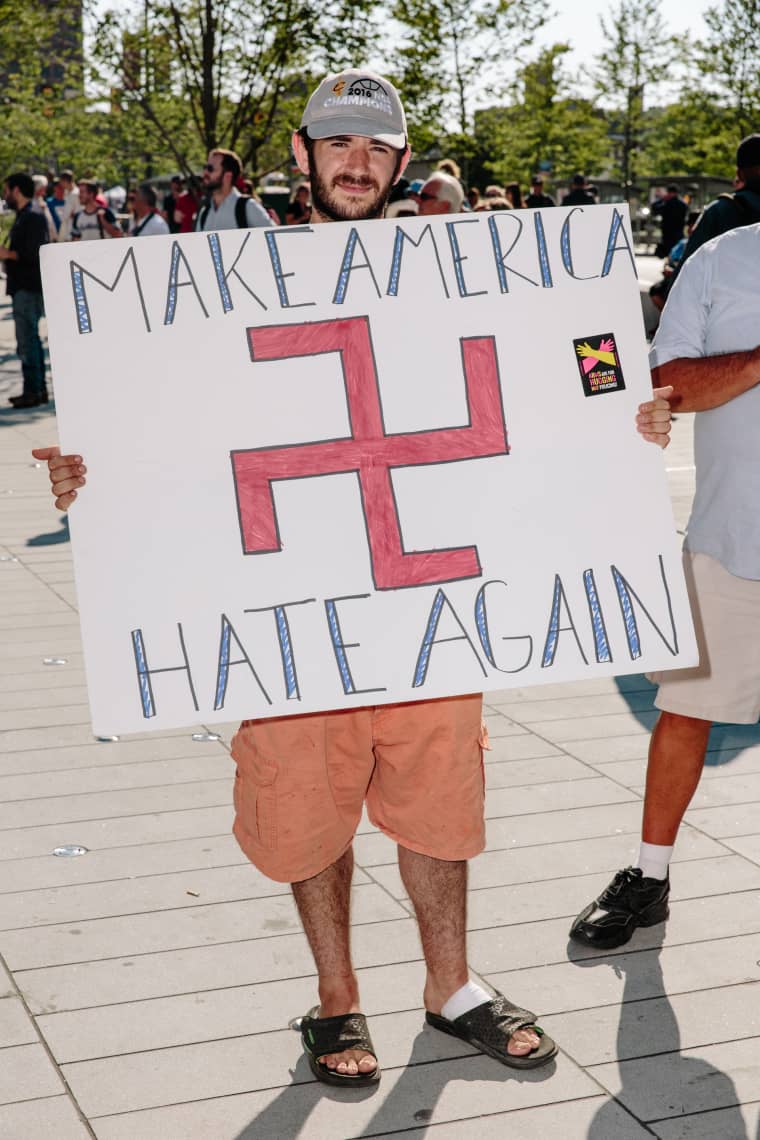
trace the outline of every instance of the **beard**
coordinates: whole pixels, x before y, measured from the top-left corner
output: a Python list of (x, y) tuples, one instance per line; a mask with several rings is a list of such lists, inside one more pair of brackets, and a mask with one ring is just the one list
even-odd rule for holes
[(340, 186), (340, 179), (333, 179), (329, 186), (322, 178), (312, 161), (310, 182), (311, 188), (312, 208), (322, 216), (332, 221), (367, 220), (382, 217), (390, 194), (392, 182), (382, 188), (374, 179), (357, 177), (350, 179), (354, 185), (364, 186), (375, 191), (371, 198), (363, 197), (354, 201), (338, 200), (334, 190)]
[(223, 181), (224, 172), (223, 172), (215, 178), (211, 175), (208, 175), (203, 181), (203, 186), (206, 191), (211, 192), (221, 188)]

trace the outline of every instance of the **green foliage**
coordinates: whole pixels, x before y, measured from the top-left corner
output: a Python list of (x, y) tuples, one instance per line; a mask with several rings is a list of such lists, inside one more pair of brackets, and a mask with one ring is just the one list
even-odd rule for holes
[(556, 44), (540, 53), (538, 59), (521, 70), (512, 101), (508, 106), (475, 113), (475, 130), (486, 172), (501, 184), (514, 180), (526, 184), (533, 173), (541, 169), (550, 172), (551, 179), (564, 180), (577, 171), (598, 171), (605, 165), (609, 150), (605, 118), (589, 101), (573, 94), (573, 85), (563, 70), (563, 58), (570, 48), (567, 44)]
[(608, 44), (595, 60), (594, 77), (597, 93), (611, 116), (615, 146), (614, 157), (614, 171), (622, 183), (626, 197), (641, 170), (641, 156), (647, 145), (648, 122), (645, 113), (645, 98), (654, 95), (672, 67), (676, 54), (676, 42), (667, 35), (661, 14), (662, 6), (659, 0), (620, 0), (608, 20), (601, 16), (600, 23)]
[(392, 12), (401, 32), (401, 45), (392, 56), (392, 70), (398, 79), (410, 119), (410, 134), (417, 148), (423, 148), (455, 121), (458, 136), (467, 136), (471, 129), (474, 100), (484, 94), (497, 95), (503, 93), (505, 62), (513, 63), (531, 43), (535, 32), (548, 17), (547, 0), (394, 0)]
[(153, 0), (142, 25), (134, 14), (111, 11), (97, 25), (94, 54), (101, 86), (116, 87), (118, 101), (128, 114), (139, 114), (149, 126), (156, 145), (173, 156), (173, 165), (189, 172), (209, 149), (218, 145), (238, 151), (246, 167), (261, 173), (267, 165), (287, 163), (289, 137), (294, 122), (293, 99), (302, 107), (312, 69), (322, 71), (343, 67), (366, 54), (375, 34), (371, 20), (374, 0), (329, 0), (318, 12), (305, 0)]
[(756, 0), (724, 0), (721, 4), (706, 10), (703, 17), (708, 30), (706, 41), (698, 46), (696, 61), (703, 88), (724, 113), (721, 126), (734, 148), (741, 138), (760, 129), (760, 3)]

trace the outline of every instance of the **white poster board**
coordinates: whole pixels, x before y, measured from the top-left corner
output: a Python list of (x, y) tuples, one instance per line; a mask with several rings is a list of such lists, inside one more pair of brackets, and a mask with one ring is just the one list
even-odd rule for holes
[(43, 248), (44, 289), (62, 449), (84, 455), (89, 481), (69, 514), (93, 725), (104, 734), (421, 699), (512, 686), (684, 666), (697, 660), (661, 452), (634, 431), (636, 408), (651, 392), (631, 236), (624, 207), (601, 206), (323, 225), (70, 244)]

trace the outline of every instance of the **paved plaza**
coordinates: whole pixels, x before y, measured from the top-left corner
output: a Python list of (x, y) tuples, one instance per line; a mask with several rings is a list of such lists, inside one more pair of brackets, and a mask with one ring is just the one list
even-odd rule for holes
[[(653, 690), (642, 675), (490, 693), (486, 705), (492, 748), (486, 755), (488, 851), (472, 863), (469, 914), (471, 966), (474, 974), (533, 1010), (562, 1048), (556, 1062), (531, 1074), (512, 1071), (425, 1026), (421, 1001), (424, 971), (417, 934), (389, 841), (365, 822), (357, 838), (353, 938), (364, 1003), (384, 1071), (379, 1090), (336, 1091), (314, 1081), (289, 1022), (317, 999), (312, 964), (288, 888), (265, 880), (246, 862), (230, 834), (233, 767), (228, 751), (234, 725), (217, 726), (219, 741), (194, 740), (203, 727), (96, 742), (89, 723), (67, 522), (53, 507), (46, 472), (32, 461), (30, 448), (56, 442), (54, 407), (14, 412), (6, 400), (21, 389), (8, 304), (0, 304), (0, 1117), (0, 1140), (332, 1140), (389, 1136), (441, 1140), (760, 1140), (760, 727), (715, 727), (704, 777), (676, 847), (670, 922), (636, 934), (627, 948), (602, 954), (567, 945), (570, 921), (637, 849)], [(665, 458), (678, 528), (684, 527), (693, 486), (690, 416), (680, 416)], [(63, 844), (82, 844), (89, 852), (76, 859), (51, 854)]]

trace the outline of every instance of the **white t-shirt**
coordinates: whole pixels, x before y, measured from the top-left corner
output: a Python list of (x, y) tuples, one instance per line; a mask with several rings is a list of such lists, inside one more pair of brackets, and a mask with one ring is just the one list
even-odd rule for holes
[(63, 206), (59, 212), (60, 225), (58, 235), (58, 241), (71, 240), (71, 224), (73, 215), (81, 209), (78, 188), (74, 187), (65, 197)]
[(168, 224), (156, 211), (141, 220), (134, 219), (130, 224), (128, 236), (140, 236), (163, 235), (168, 234), (170, 231)]
[[(98, 210), (103, 207), (98, 207), (90, 213), (83, 208), (79, 209), (73, 216), (71, 224), (71, 237), (81, 240), (98, 240), (112, 237), (104, 228), (98, 216)], [(116, 224), (115, 214), (108, 208), (104, 208), (104, 218), (111, 226)]]
[[(201, 219), (206, 209), (205, 205), (200, 207), (195, 224), (195, 230), (210, 231), (232, 229), (238, 229), (235, 212), (236, 201), (241, 196), (238, 190), (234, 187), (217, 208), (212, 200), (205, 218), (205, 223), (201, 226)], [(265, 227), (272, 226), (273, 222), (263, 206), (251, 197), (246, 204), (246, 218), (248, 227)]]
[[(737, 577), (760, 580), (760, 384), (716, 408), (695, 414), (695, 438), (696, 491), (685, 544), (692, 551), (710, 555)], [(652, 368), (680, 358), (697, 358), (751, 350), (760, 344), (760, 223), (734, 229), (704, 244), (684, 264), (669, 295), (650, 354)]]

